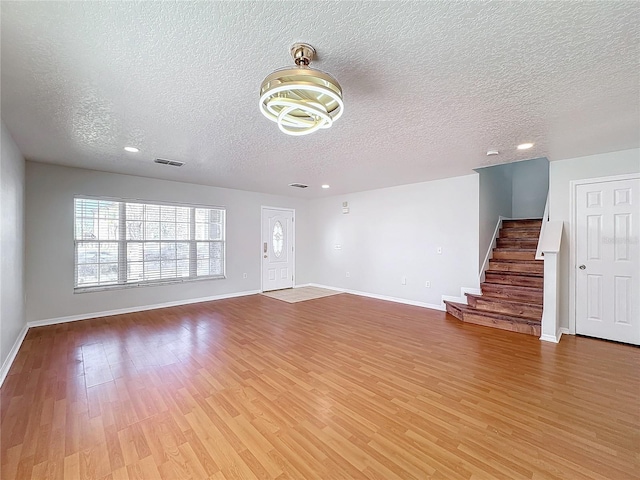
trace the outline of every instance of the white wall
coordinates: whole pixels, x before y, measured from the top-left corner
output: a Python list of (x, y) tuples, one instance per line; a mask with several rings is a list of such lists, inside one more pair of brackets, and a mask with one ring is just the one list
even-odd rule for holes
[(491, 243), (494, 231), (500, 216), (508, 218), (541, 218), (544, 213), (549, 183), (549, 161), (545, 158), (534, 159), (476, 169), (479, 175), (479, 256), (481, 268)]
[[(508, 188), (496, 180), (495, 188), (501, 189), (494, 199), (479, 197), (480, 174), (313, 200), (307, 200), (78, 169), (27, 162), (26, 179), (26, 291), (27, 295), (26, 318), (30, 321), (77, 315), (260, 289), (260, 205), (296, 208), (297, 263), (296, 284), (314, 283), (439, 306), (442, 295), (459, 296), (461, 287), (478, 288), (478, 266), (484, 254), (478, 247), (478, 231), (493, 234), (494, 221), (480, 224), (481, 205), (485, 202), (507, 208)], [(224, 205), (228, 210), (227, 279), (78, 294), (73, 293), (73, 194), (90, 194), (118, 197)], [(561, 326), (568, 326), (568, 283), (569, 181), (640, 171), (640, 150), (636, 149), (550, 163), (550, 218), (565, 221), (561, 269)], [(15, 188), (12, 198), (20, 197), (20, 157), (3, 126), (2, 173), (2, 203), (3, 250), (7, 231), (13, 232), (8, 240), (20, 252), (20, 203), (16, 200), (13, 221), (5, 213), (5, 196)], [(13, 279), (22, 279), (18, 262), (5, 269), (5, 263), (22, 257), (17, 253), (13, 256), (3, 255), (2, 353), (11, 345), (22, 325), (21, 302), (15, 302), (12, 317), (19, 320), (9, 329), (5, 325), (5, 271)], [(12, 281), (12, 298), (22, 297), (20, 282)], [(350, 214), (342, 214), (342, 201), (349, 202)], [(5, 174), (5, 167), (11, 166), (11, 176)], [(442, 247), (442, 255), (437, 255), (437, 247)], [(431, 282), (431, 288), (424, 288), (427, 280)], [(402, 277), (407, 277), (406, 285), (401, 284)]]
[(569, 237), (571, 216), (570, 207), (570, 181), (575, 180), (610, 176), (640, 172), (640, 149), (627, 150), (552, 162), (550, 164), (549, 194), (550, 208), (550, 220), (564, 221), (564, 227), (560, 257), (560, 312), (559, 327), (568, 329), (569, 321), (569, 275), (570, 267), (569, 263), (570, 241)]
[[(473, 175), (313, 200), (309, 204), (314, 229), (314, 269), (311, 275), (315, 283), (339, 288), (435, 305), (440, 305), (442, 295), (459, 296), (461, 287), (478, 288), (478, 175)], [(345, 200), (349, 204), (350, 214), (342, 214), (342, 204)], [(424, 288), (427, 280), (431, 282), (431, 288)], [(406, 276), (406, 285), (401, 284), (402, 276)], [(442, 255), (437, 254), (437, 247), (442, 247)]]
[(544, 212), (549, 184), (549, 161), (545, 158), (540, 158), (531, 160), (519, 162), (512, 164), (512, 218), (541, 218)]
[(0, 283), (0, 366), (4, 364), (12, 348), (26, 324), (25, 318), (24, 291), (24, 259), (25, 253), (24, 244), (24, 220), (25, 162), (3, 121), (1, 127), (1, 141), (0, 178), (1, 195), (0, 206), (0, 264), (1, 268)]
[(500, 216), (508, 218), (512, 218), (512, 164), (507, 164), (477, 169), (479, 176), (479, 258), (478, 271), (482, 266), (488, 250), (492, 243), (493, 235)]
[[(309, 273), (309, 216), (307, 212), (307, 200), (169, 181), (27, 162), (26, 175), (26, 247), (27, 251), (26, 272), (26, 319), (33, 321), (159, 304), (260, 289), (261, 241), (260, 205), (296, 208), (296, 284), (310, 283)], [(74, 194), (81, 194), (150, 200), (218, 205), (227, 207), (227, 226), (226, 279), (222, 279), (74, 294), (73, 200)], [(243, 280), (243, 273), (248, 273), (248, 278)]]

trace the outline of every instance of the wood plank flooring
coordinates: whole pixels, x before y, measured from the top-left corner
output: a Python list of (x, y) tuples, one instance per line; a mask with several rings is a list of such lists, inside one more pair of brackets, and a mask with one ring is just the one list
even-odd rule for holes
[(291, 305), (259, 295), (31, 329), (0, 392), (1, 479), (281, 479), (490, 479), (637, 479), (640, 471), (640, 348), (566, 335), (558, 345), (541, 342), (534, 337), (462, 323), (444, 313), (344, 294)]

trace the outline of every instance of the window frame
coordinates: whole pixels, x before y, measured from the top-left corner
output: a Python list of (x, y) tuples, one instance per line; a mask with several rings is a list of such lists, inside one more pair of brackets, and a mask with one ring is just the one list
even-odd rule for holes
[[(73, 286), (74, 293), (81, 293), (132, 288), (222, 279), (226, 279), (226, 249), (226, 207), (222, 206), (191, 203), (145, 200), (133, 198), (126, 198), (77, 194), (73, 198), (73, 255), (74, 259)], [(196, 265), (196, 276), (157, 279), (127, 282), (127, 245), (138, 243), (165, 243), (189, 243), (189, 259), (190, 271)], [(167, 206), (191, 209), (189, 222), (190, 230), (190, 240), (128, 240), (126, 226), (127, 222), (126, 213), (126, 207), (128, 203), (134, 204), (151, 205), (160, 207)], [(105, 285), (78, 286), (78, 247), (79, 243), (116, 243), (118, 247), (118, 278), (116, 283)], [(75, 204), (77, 200), (84, 200), (112, 202), (119, 202), (118, 226), (119, 224), (117, 240), (94, 240), (76, 239), (78, 218)], [(195, 209), (217, 210), (222, 212), (222, 224), (221, 240), (197, 240), (195, 236), (196, 223), (195, 218)], [(222, 244), (222, 274), (204, 275), (197, 276), (197, 246), (199, 242)], [(101, 264), (97, 263), (99, 269)]]

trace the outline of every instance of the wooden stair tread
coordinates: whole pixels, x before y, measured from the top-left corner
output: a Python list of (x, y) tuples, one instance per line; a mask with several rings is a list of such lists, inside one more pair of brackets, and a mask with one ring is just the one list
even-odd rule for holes
[(497, 248), (514, 248), (518, 249), (523, 248), (523, 244), (533, 249), (537, 249), (538, 242), (538, 238), (513, 238), (503, 237), (501, 238), (497, 238)]
[(526, 317), (522, 317), (514, 315), (509, 315), (497, 312), (487, 311), (483, 310), (479, 310), (464, 304), (453, 302), (444, 301), (446, 303), (451, 304), (464, 313), (471, 312), (483, 316), (497, 319), (514, 323), (518, 323), (535, 324), (539, 325), (541, 322), (537, 320)]
[(495, 252), (504, 252), (502, 251), (511, 252), (519, 252), (523, 251), (528, 252), (536, 252), (538, 248), (529, 248), (509, 247), (497, 247), (492, 250)]
[[(539, 302), (533, 301), (529, 298), (519, 297), (500, 297), (497, 295), (491, 295), (491, 291), (482, 294), (483, 297), (489, 297), (493, 299), (497, 299), (500, 298), (504, 300), (508, 300), (512, 302), (521, 303), (529, 303), (533, 305), (542, 305), (542, 300)], [(543, 293), (542, 288), (532, 287), (525, 287), (518, 285), (509, 285), (508, 290), (514, 293), (527, 293), (532, 294)], [(515, 288), (519, 288), (523, 289), (527, 288), (530, 290), (514, 290)], [(500, 282), (499, 286), (504, 287), (505, 285)], [(495, 283), (490, 285), (496, 285)], [(504, 291), (504, 288), (500, 289)]]
[(543, 260), (531, 260), (509, 259), (497, 259), (491, 258), (490, 261), (498, 262), (503, 263), (501, 262), (508, 263), (517, 263), (528, 264), (537, 265), (542, 264)]
[(539, 236), (539, 229), (503, 229), (501, 230), (498, 238), (515, 238), (524, 239), (537, 240)]
[(494, 259), (492, 258), (489, 262), (489, 270), (499, 270), (517, 272), (521, 272), (544, 273), (544, 264), (542, 260), (523, 260), (498, 258)]
[(486, 286), (498, 288), (502, 289), (507, 288), (510, 290), (520, 290), (524, 292), (535, 293), (540, 293), (543, 291), (542, 288), (525, 286), (515, 285), (508, 285), (497, 283), (487, 282), (483, 282), (481, 286)]
[(541, 227), (535, 226), (529, 226), (531, 227), (526, 227), (504, 228), (500, 229), (501, 231), (516, 232), (530, 232), (534, 231), (539, 232)]
[(525, 299), (515, 299), (511, 298), (507, 299), (499, 297), (495, 297), (490, 295), (483, 295), (466, 293), (465, 295), (468, 297), (473, 297), (483, 299), (489, 299), (493, 301), (498, 301), (501, 303), (506, 303), (520, 305), (535, 307), (539, 307), (543, 304), (539, 303), (535, 303)]
[(508, 227), (506, 228), (511, 228), (512, 225), (523, 225), (528, 224), (541, 225), (542, 223), (542, 218), (532, 218), (530, 219), (507, 219), (503, 220), (502, 225)]
[(494, 271), (505, 271), (522, 273), (543, 274), (544, 266), (542, 262), (533, 261), (517, 260), (515, 261), (498, 259), (496, 260), (491, 259), (489, 263), (489, 270)]
[(482, 295), (477, 296), (467, 296), (467, 302), (469, 306), (477, 311), (476, 314), (481, 315), (488, 312), (498, 314), (522, 318), (537, 322), (541, 321), (543, 313), (541, 304), (521, 302), (522, 299), (499, 298)]
[(510, 272), (504, 274), (501, 272), (486, 272), (485, 277), (485, 282), (482, 284), (488, 284), (508, 286), (519, 286), (537, 288), (542, 292), (544, 279), (542, 275), (515, 275)]
[(537, 278), (543, 277), (543, 273), (531, 272), (509, 271), (490, 268), (485, 271), (486, 272), (493, 273), (503, 275), (524, 276), (531, 277), (539, 277)]
[(492, 283), (484, 282), (481, 286), (482, 294), (484, 295), (518, 301), (525, 301), (531, 303), (543, 304), (543, 288), (518, 285), (513, 285), (497, 283)]
[(502, 227), (501, 230), (507, 230), (511, 231), (522, 230), (538, 230), (541, 228), (541, 224), (539, 225), (522, 225)]

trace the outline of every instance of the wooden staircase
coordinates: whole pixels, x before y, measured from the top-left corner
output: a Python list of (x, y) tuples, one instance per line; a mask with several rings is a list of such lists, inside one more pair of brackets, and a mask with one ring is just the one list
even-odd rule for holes
[(465, 322), (540, 336), (543, 298), (543, 261), (535, 259), (537, 244), (541, 226), (541, 220), (504, 220), (485, 277), (485, 281), (481, 285), (482, 295), (466, 294), (468, 305), (446, 301), (446, 312)]

